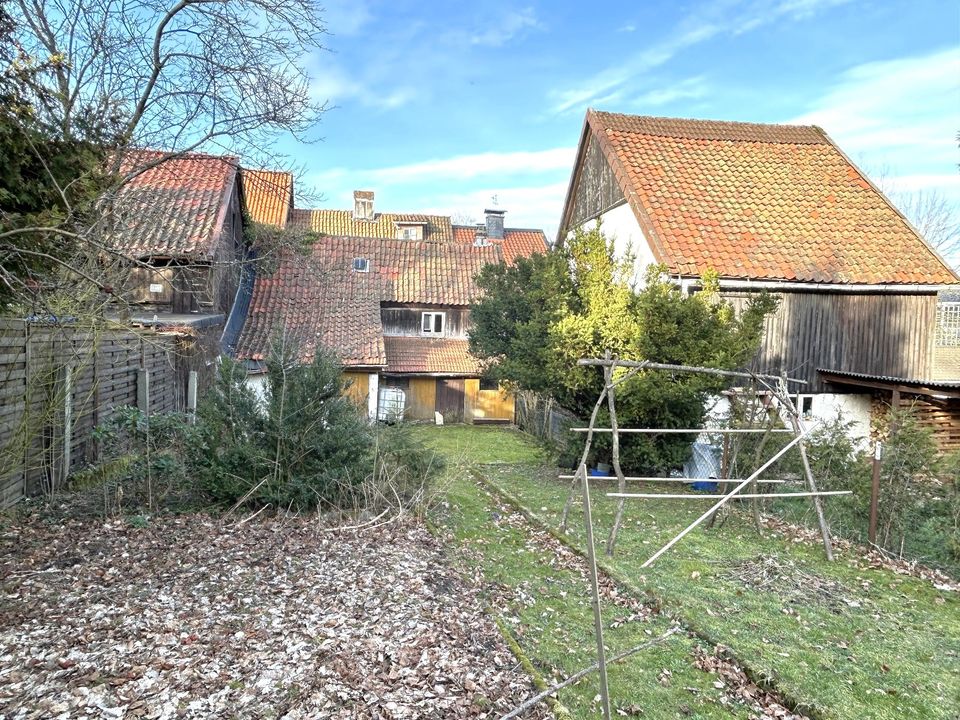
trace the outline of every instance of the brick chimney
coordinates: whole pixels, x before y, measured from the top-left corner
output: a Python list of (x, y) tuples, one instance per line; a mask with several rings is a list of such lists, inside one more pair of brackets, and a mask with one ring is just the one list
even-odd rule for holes
[(506, 211), (497, 209), (485, 209), (486, 230), (486, 234), (489, 239), (503, 239), (504, 235), (504, 216)]
[(374, 191), (355, 190), (353, 194), (354, 196), (354, 205), (353, 218), (356, 220), (374, 220)]

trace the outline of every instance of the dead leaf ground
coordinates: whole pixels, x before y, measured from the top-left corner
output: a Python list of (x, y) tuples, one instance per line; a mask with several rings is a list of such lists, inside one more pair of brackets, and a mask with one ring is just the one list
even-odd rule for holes
[(480, 604), (475, 590), (449, 569), (439, 542), (415, 522), (351, 535), (322, 533), (310, 519), (260, 519), (237, 527), (199, 514), (153, 519), (146, 528), (134, 528), (125, 521), (53, 523), (36, 518), (5, 527), (0, 534), (0, 718), (478, 718), (497, 717), (530, 695), (533, 689)]

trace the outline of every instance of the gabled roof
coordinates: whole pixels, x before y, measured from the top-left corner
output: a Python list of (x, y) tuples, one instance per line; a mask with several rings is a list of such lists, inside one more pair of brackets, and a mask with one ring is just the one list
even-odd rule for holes
[[(547, 252), (548, 248), (545, 234), (542, 230), (528, 229), (505, 228), (503, 239), (487, 238), (488, 243), (501, 247), (505, 263), (512, 264), (519, 257), (528, 257), (534, 254), (542, 254)], [(485, 226), (458, 226), (453, 226), (454, 240), (457, 244), (471, 245), (475, 242), (479, 230), (485, 234)]]
[(346, 210), (337, 210), (316, 209), (312, 210), (295, 210), (291, 213), (290, 222), (291, 226), (310, 230), (324, 235), (397, 239), (397, 223), (422, 223), (426, 226), (424, 240), (434, 242), (449, 242), (453, 236), (450, 218), (446, 216), (404, 213), (376, 213), (373, 220), (354, 219), (352, 211)]
[(293, 176), (290, 172), (267, 170), (255, 170), (244, 168), (240, 170), (246, 211), (253, 222), (281, 228), (286, 227), (289, 214), (293, 206)]
[[(728, 278), (828, 283), (905, 284), (942, 284), (958, 282), (958, 277), (868, 179), (853, 164), (820, 128), (812, 126), (770, 125), (633, 116), (588, 110), (578, 158), (581, 164), (588, 140), (595, 137), (656, 257), (675, 274), (695, 277), (711, 269)], [(575, 169), (561, 225), (561, 236), (567, 230), (578, 173)]]
[(442, 374), (475, 376), (481, 374), (482, 370), (478, 361), (469, 353), (469, 341), (462, 339), (437, 338), (398, 336), (384, 336), (384, 343), (387, 362), (386, 372), (402, 374)]
[[(348, 237), (320, 237), (306, 256), (290, 253), (281, 258), (278, 269), (271, 275), (257, 278), (249, 311), (237, 345), (237, 358), (260, 361), (266, 357), (271, 339), (281, 332), (299, 344), (301, 357), (305, 360), (312, 358), (318, 344), (336, 351), (344, 365), (382, 367), (388, 364), (380, 316), (380, 303), (411, 303), (466, 306), (479, 293), (474, 279), (485, 264), (502, 262), (502, 254), (496, 246), (479, 247), (411, 241)], [(365, 258), (368, 262), (368, 272), (358, 272), (353, 269), (354, 258)]]
[(128, 256), (136, 258), (161, 257), (210, 261), (214, 255), (236, 180), (238, 164), (236, 158), (193, 153), (163, 159), (167, 153), (149, 150), (136, 150), (126, 153), (120, 167), (121, 174), (126, 175), (148, 166), (119, 189), (114, 207), (114, 230), (112, 241), (116, 249)]

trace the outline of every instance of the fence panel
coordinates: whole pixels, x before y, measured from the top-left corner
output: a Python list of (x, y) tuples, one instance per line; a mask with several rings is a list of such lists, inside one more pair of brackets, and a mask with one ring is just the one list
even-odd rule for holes
[(182, 411), (185, 388), (179, 387), (182, 375), (176, 335), (120, 329), (99, 330), (0, 318), (0, 509), (11, 506), (26, 495), (50, 492), (62, 487), (68, 475), (96, 459), (93, 429), (121, 405), (136, 405), (138, 376), (141, 370), (150, 370), (149, 413)]

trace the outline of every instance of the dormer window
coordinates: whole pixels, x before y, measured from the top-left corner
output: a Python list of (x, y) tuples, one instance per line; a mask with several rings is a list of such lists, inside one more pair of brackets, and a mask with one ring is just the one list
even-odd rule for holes
[(369, 272), (369, 261), (367, 258), (359, 257), (355, 257), (353, 260), (353, 271), (358, 272), (364, 273)]
[(423, 312), (421, 315), (421, 335), (428, 336), (443, 336), (445, 329), (445, 312)]
[(396, 221), (397, 232), (396, 239), (414, 241), (422, 241), (425, 236), (426, 223), (411, 221)]

